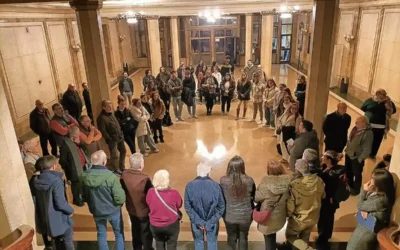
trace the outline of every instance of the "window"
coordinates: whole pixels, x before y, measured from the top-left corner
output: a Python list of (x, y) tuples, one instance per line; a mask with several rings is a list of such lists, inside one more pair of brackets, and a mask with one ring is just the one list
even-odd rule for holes
[(283, 62), (288, 62), (290, 59), (291, 37), (292, 31), (292, 18), (282, 18), (281, 33), (281, 42), (280, 46), (281, 48), (280, 57), (280, 61)]
[(292, 34), (292, 25), (290, 24), (282, 24), (282, 35), (288, 35)]
[(241, 15), (240, 18), (240, 43), (239, 50), (242, 55), (245, 51), (246, 32), (246, 20), (245, 15)]
[(180, 17), (179, 20), (179, 38), (180, 44), (179, 42), (180, 51), (180, 55), (182, 58), (186, 58), (186, 44), (185, 33), (185, 29), (184, 18)]
[(137, 56), (139, 58), (147, 58), (147, 25), (146, 20), (141, 20), (141, 19), (135, 24), (135, 38), (136, 44), (135, 44)]
[(207, 39), (192, 39), (191, 42), (191, 52), (194, 53), (209, 53), (210, 51), (210, 40), (209, 38)]
[(225, 38), (215, 38), (215, 44), (216, 48), (215, 48), (217, 53), (220, 52), (225, 52)]

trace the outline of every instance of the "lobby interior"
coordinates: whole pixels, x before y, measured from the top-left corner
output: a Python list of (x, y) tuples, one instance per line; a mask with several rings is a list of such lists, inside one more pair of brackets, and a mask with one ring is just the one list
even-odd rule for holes
[[(359, 103), (369, 97), (379, 88), (385, 88), (396, 106), (400, 105), (400, 73), (397, 53), (400, 49), (400, 0), (300, 0), (296, 1), (216, 0), (191, 1), (186, 0), (86, 0), (57, 1), (41, 0), (0, 0), (0, 166), (3, 170), (0, 179), (0, 239), (25, 224), (35, 228), (33, 203), (16, 139), (38, 139), (29, 128), (29, 115), (36, 99), (41, 99), (50, 110), (51, 105), (57, 102), (69, 83), (75, 83), (81, 94), (81, 83), (88, 82), (95, 117), (101, 111), (101, 100), (110, 99), (115, 105), (118, 93), (118, 80), (126, 69), (135, 85), (135, 98), (140, 96), (144, 71), (149, 68), (156, 76), (161, 66), (176, 70), (182, 61), (187, 66), (191, 61), (195, 67), (201, 59), (210, 66), (213, 60), (222, 65), (226, 53), (236, 60), (235, 79), (239, 78), (242, 70), (248, 60), (259, 62), (266, 74), (278, 83), (285, 83), (294, 91), (297, 77), (303, 74), (307, 79), (307, 94), (305, 118), (313, 122), (321, 141), (323, 140), (322, 125), (325, 115), (334, 111), (338, 102), (347, 102), (354, 126), (355, 117), (364, 114), (359, 108)], [(158, 145), (161, 153), (145, 158), (145, 172), (151, 177), (158, 169), (167, 169), (171, 175), (171, 186), (183, 195), (186, 183), (195, 178), (197, 163), (205, 160), (213, 163), (211, 178), (217, 181), (224, 175), (229, 158), (239, 154), (245, 161), (247, 174), (253, 177), (257, 186), (265, 173), (267, 161), (274, 159), (279, 160), (273, 131), (251, 122), (252, 108), (247, 112), (247, 119), (234, 121), (237, 102), (233, 102), (229, 116), (220, 115), (220, 105), (215, 105), (213, 115), (206, 116), (205, 105), (197, 105), (199, 120), (189, 119), (184, 106), (184, 120), (164, 130), (166, 143)], [(331, 241), (337, 243), (331, 249), (343, 249), (356, 225), (357, 197), (352, 197), (341, 205), (335, 216), (334, 234)], [(397, 113), (393, 119), (390, 133), (380, 148), (377, 158), (367, 160), (362, 179), (367, 182), (374, 167), (387, 152), (393, 155), (390, 171), (400, 175), (400, 138)], [(77, 243), (77, 249), (96, 249), (96, 227), (87, 207), (74, 207), (74, 239)], [(184, 212), (179, 239), (181, 249), (193, 249), (189, 218)], [(254, 222), (249, 233), (250, 249), (264, 249), (263, 237)], [(123, 212), (126, 242), (131, 241), (129, 217), (124, 207)], [(226, 231), (222, 221), (219, 236), (221, 250), (226, 248)], [(278, 233), (278, 241), (285, 241), (284, 229)], [(346, 93), (339, 92), (344, 80), (348, 89)], [(394, 214), (393, 223), (400, 223), (399, 214)], [(394, 211), (400, 212), (400, 201), (396, 202)], [(254, 53), (257, 46), (261, 49), (259, 59)], [(39, 249), (41, 242), (35, 239), (33, 245)], [(110, 247), (114, 238), (109, 228)], [(316, 227), (312, 233), (311, 242), (316, 235)]]

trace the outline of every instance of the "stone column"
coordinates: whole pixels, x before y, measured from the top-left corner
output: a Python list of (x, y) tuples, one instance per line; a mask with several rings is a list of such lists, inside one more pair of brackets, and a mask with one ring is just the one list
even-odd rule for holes
[(262, 15), (261, 36), (261, 52), (260, 59), (262, 67), (267, 76), (267, 77), (271, 77), (272, 61), (272, 50), (273, 28), (273, 15)]
[(178, 27), (178, 17), (171, 17), (170, 20), (170, 24), (171, 30), (170, 28), (171, 36), (171, 40), (173, 68), (174, 70), (178, 69), (178, 68), (180, 64), (179, 43), (179, 39), (178, 32), (179, 32)]
[(90, 94), (93, 111), (93, 113), (95, 120), (102, 109), (101, 104), (102, 100), (110, 100), (110, 86), (108, 82), (104, 44), (102, 25), (99, 9), (102, 7), (102, 0), (71, 0), (70, 3), (71, 7), (76, 10), (77, 21), (81, 42), (81, 47), (83, 54), (88, 84), (90, 89)]
[[(0, 167), (1, 171), (0, 180), (0, 238), (4, 237), (22, 225), (27, 225), (35, 229), (35, 223), (34, 206), (27, 178), (19, 149), (10, 111), (5, 94), (4, 86), (0, 79)], [(36, 237), (34, 237), (34, 248), (36, 245)]]
[(149, 18), (148, 20), (147, 18), (147, 23), (149, 42), (149, 46), (151, 65), (151, 70), (153, 75), (157, 75), (162, 64), (161, 51), (160, 42), (159, 23), (158, 18)]
[(247, 65), (247, 61), (252, 59), (252, 14), (250, 13), (246, 13), (245, 22), (245, 44), (245, 65)]
[[(397, 126), (396, 134), (394, 139), (394, 143), (391, 162), (389, 170), (394, 173), (399, 177), (400, 177), (400, 121)], [(398, 196), (395, 204), (392, 210), (392, 220), (399, 224), (400, 222), (400, 199)], [(397, 191), (398, 189), (400, 187), (397, 187)]]
[(338, 0), (314, 0), (313, 15), (313, 19), (311, 24), (313, 32), (311, 43), (311, 56), (307, 87), (305, 109), (305, 119), (310, 120), (314, 125), (319, 137), (321, 144), (323, 139), (322, 125), (326, 114), (329, 94), (330, 77), (332, 62), (332, 58), (334, 42), (334, 30), (336, 14), (338, 11)]

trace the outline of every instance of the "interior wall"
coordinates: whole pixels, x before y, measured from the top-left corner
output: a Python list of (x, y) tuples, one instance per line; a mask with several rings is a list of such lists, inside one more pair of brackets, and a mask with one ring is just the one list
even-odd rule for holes
[[(300, 63), (303, 69), (307, 71), (309, 69), (309, 65), (310, 55), (308, 50), (309, 48), (309, 39), (311, 38), (310, 33), (311, 19), (309, 13), (301, 13), (297, 14), (294, 14), (293, 18), (292, 35), (291, 50), (291, 54), (290, 63), (294, 65), (299, 65), (299, 56), (300, 58)], [(303, 32), (301, 32), (301, 23), (303, 27)], [(300, 49), (300, 54), (299, 52)]]
[(132, 50), (131, 41), (130, 30), (127, 22), (123, 21), (121, 21), (117, 23), (118, 25), (120, 36), (124, 38), (120, 41), (122, 48), (122, 58), (124, 63), (128, 63), (129, 69), (132, 69), (134, 66), (133, 52)]
[(115, 21), (110, 21), (109, 24), (109, 29), (111, 45), (111, 49), (112, 57), (114, 68), (114, 73), (113, 75), (118, 77), (118, 76), (122, 74), (123, 68), (123, 64), (121, 58), (121, 54), (119, 48), (119, 39), (120, 41), (119, 35), (117, 29), (117, 25)]

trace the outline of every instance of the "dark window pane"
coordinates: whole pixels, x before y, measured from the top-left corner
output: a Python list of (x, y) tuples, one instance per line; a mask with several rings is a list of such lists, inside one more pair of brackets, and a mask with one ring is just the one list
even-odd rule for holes
[(206, 19), (204, 18), (199, 18), (199, 25), (202, 26), (208, 25), (208, 23)]
[(291, 36), (289, 35), (285, 35), (287, 36), (282, 36), (281, 41), (281, 48), (284, 49), (290, 49), (291, 43)]
[(201, 36), (199, 35), (199, 31), (191, 31), (191, 37), (194, 38)]
[(200, 37), (211, 37), (211, 32), (209, 31), (200, 31)]
[(231, 30), (226, 30), (226, 36), (233, 36), (233, 31)]
[(223, 38), (216, 38), (215, 41), (215, 46), (216, 52), (225, 52), (225, 39)]
[(282, 25), (282, 35), (287, 34), (292, 34), (292, 25)]
[(193, 17), (189, 19), (190, 26), (198, 26), (199, 25), (198, 20), (198, 18), (197, 17)]
[(218, 37), (224, 37), (225, 35), (225, 30), (216, 30), (215, 32), (215, 36)]
[(277, 49), (277, 38), (273, 38), (272, 43), (272, 49), (275, 50)]

